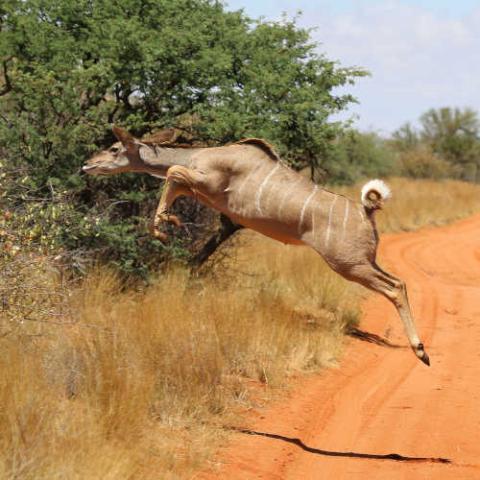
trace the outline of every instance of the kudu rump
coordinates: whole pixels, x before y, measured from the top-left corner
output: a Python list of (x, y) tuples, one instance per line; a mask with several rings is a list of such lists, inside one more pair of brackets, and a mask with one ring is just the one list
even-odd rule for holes
[(408, 339), (415, 354), (423, 362), (429, 366), (429, 358), (417, 334), (407, 296), (405, 282), (382, 270), (376, 263), (378, 237), (374, 217), (375, 211), (381, 208), (390, 195), (388, 187), (380, 180), (369, 181), (362, 189), (360, 203), (323, 189), (284, 165), (272, 147), (265, 141), (258, 139), (245, 139), (233, 144), (217, 147), (188, 147), (158, 140), (138, 140), (121, 128), (113, 127), (113, 131), (119, 142), (89, 160), (82, 170), (92, 175), (106, 175), (124, 172), (142, 172), (165, 178), (165, 184), (154, 219), (154, 236), (165, 241), (166, 235), (158, 229), (163, 222), (181, 223), (167, 211), (178, 196), (192, 196), (205, 205), (223, 213), (237, 223), (287, 244), (308, 245), (321, 255), (332, 269), (347, 279), (358, 283), (383, 295), (394, 304), (403, 322)]

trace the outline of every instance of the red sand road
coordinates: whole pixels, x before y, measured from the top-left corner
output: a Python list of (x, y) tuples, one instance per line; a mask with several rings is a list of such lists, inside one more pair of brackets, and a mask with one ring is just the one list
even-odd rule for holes
[[(379, 262), (406, 281), (418, 328), (432, 363), (430, 369), (415, 359), (407, 344), (400, 321), (391, 305), (379, 295), (371, 295), (365, 303), (360, 329), (384, 337), (405, 348), (392, 348), (354, 339), (350, 341), (339, 367), (299, 381), (289, 397), (246, 419), (246, 428), (266, 435), (233, 433), (230, 444), (217, 456), (220, 467), (214, 472), (201, 477), (234, 480), (263, 479), (267, 480), (352, 479), (480, 479), (480, 215), (446, 227), (382, 237)], [(413, 457), (449, 458), (450, 464), (426, 460), (413, 461)], [(392, 453), (400, 455), (401, 459), (377, 458)]]

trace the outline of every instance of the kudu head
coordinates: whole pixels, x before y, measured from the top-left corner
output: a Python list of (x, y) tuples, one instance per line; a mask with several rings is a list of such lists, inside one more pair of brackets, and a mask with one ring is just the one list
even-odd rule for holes
[(139, 140), (125, 130), (117, 126), (113, 126), (112, 130), (118, 141), (107, 149), (95, 155), (90, 159), (86, 163), (83, 167), (83, 171), (91, 175), (110, 175), (127, 172), (137, 172), (150, 173), (157, 176), (163, 177), (172, 163), (165, 155), (161, 155), (162, 149), (157, 145), (171, 145), (175, 140), (178, 134), (174, 129), (166, 129), (162, 130), (145, 140)]
[(126, 172), (140, 172), (144, 171), (144, 163), (140, 156), (140, 152), (141, 142), (134, 137), (130, 133), (119, 127), (113, 126), (113, 132), (115, 136), (119, 141), (113, 144), (111, 147), (96, 154), (86, 162), (82, 169), (85, 172), (91, 175), (109, 175)]

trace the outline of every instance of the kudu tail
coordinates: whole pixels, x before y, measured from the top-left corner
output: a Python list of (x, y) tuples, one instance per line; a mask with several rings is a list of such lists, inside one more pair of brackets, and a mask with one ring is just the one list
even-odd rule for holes
[(362, 188), (361, 193), (361, 201), (364, 206), (366, 210), (372, 212), (383, 207), (384, 202), (388, 200), (391, 196), (391, 190), (383, 181), (378, 179), (368, 181)]

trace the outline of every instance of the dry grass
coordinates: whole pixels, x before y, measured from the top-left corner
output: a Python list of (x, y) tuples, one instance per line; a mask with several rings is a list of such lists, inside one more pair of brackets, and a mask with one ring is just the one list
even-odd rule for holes
[[(229, 276), (218, 267), (209, 278), (194, 278), (178, 267), (159, 277), (153, 285), (143, 290), (122, 288), (119, 279), (107, 271), (94, 272), (79, 286), (66, 288), (52, 273), (18, 257), (19, 275), (5, 276), (6, 268), (0, 275), (9, 287), (0, 292), (3, 299), (0, 315), (0, 479), (162, 479), (187, 478), (207, 460), (225, 435), (220, 425), (240, 422), (239, 414), (253, 404), (264, 401), (272, 391), (258, 385), (281, 386), (291, 372), (313, 370), (334, 364), (341, 351), (344, 327), (357, 321), (358, 288), (330, 271), (312, 250), (284, 246), (248, 231), (242, 232), (227, 260)], [(479, 187), (451, 182), (413, 182), (395, 179), (390, 182), (395, 195), (382, 217), (388, 230), (412, 229), (425, 224), (439, 224), (471, 213), (479, 207)], [(45, 294), (46, 289), (55, 292), (55, 301)], [(29, 283), (27, 291), (14, 282)], [(358, 197), (358, 187), (351, 196)]]
[[(285, 250), (261, 242), (248, 249), (256, 267), (232, 286), (226, 281), (191, 278), (183, 269), (173, 269), (144, 291), (121, 291), (119, 279), (105, 271), (93, 273), (80, 287), (72, 290), (63, 316), (37, 323), (33, 318), (8, 330), (0, 342), (0, 479), (114, 479), (185, 478), (205, 460), (223, 437), (221, 422), (235, 423), (234, 406), (246, 407), (259, 400), (258, 392), (250, 399), (248, 384), (280, 386), (289, 372), (314, 369), (334, 363), (339, 352), (344, 325), (356, 319), (356, 311), (347, 306), (350, 287), (319, 262), (312, 270), (310, 253), (300, 248), (284, 261)], [(45, 302), (38, 289), (32, 289), (30, 304)]]

